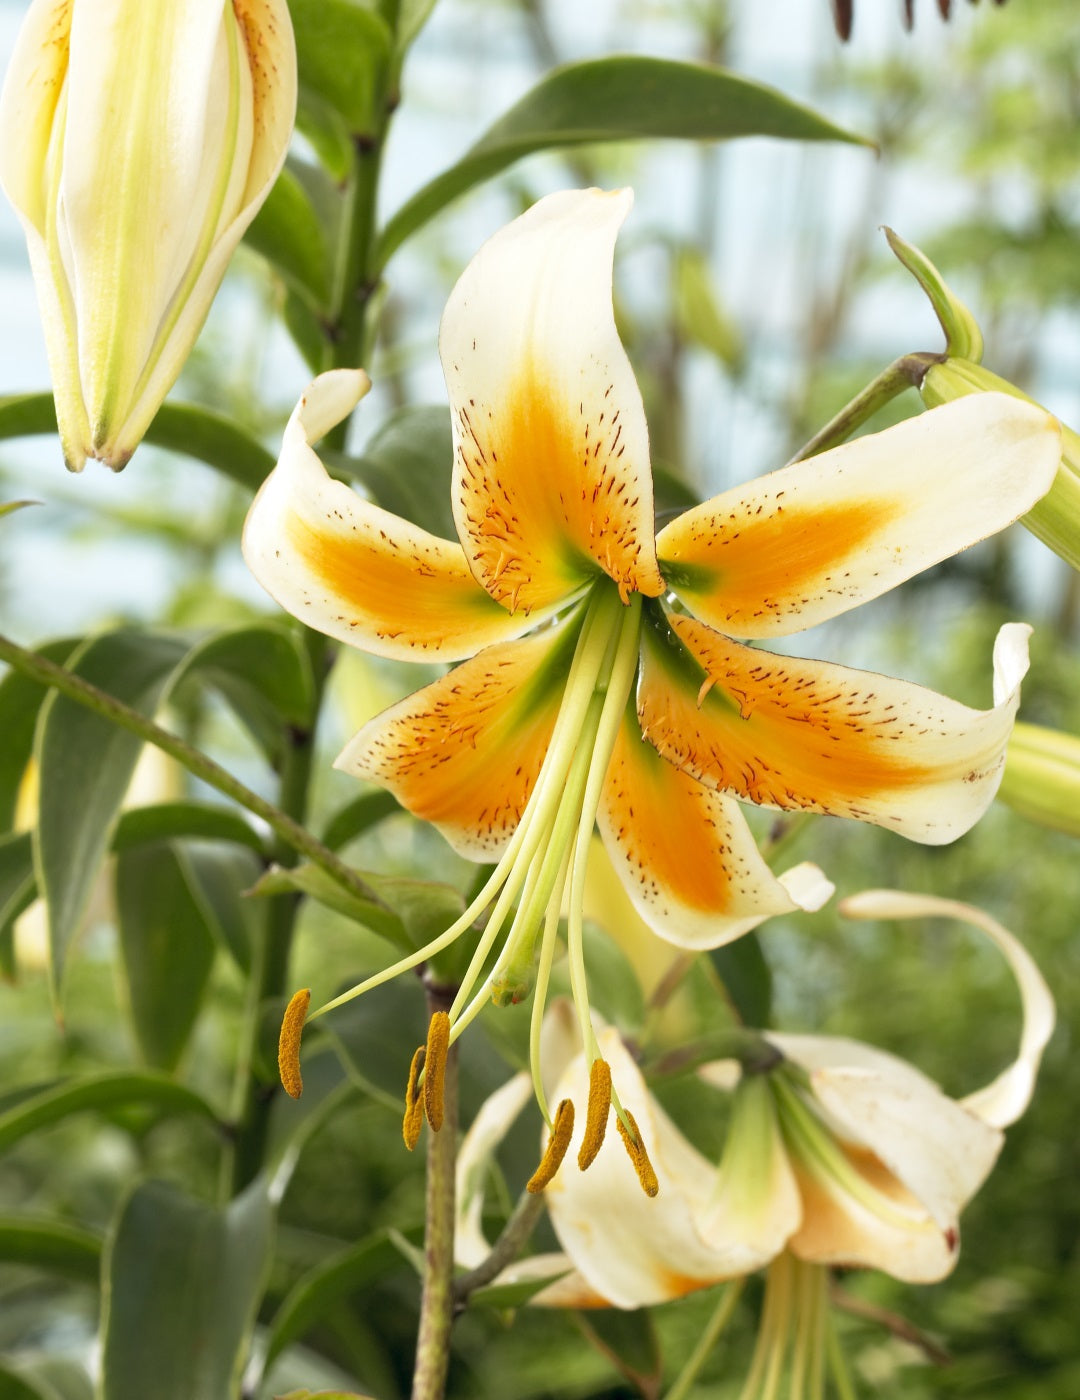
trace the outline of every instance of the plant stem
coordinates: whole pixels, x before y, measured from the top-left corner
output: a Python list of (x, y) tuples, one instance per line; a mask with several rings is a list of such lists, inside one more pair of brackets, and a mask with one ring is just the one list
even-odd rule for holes
[[(261, 936), (256, 942), (247, 986), (243, 1034), (236, 1074), (233, 1109), (235, 1132), (231, 1153), (225, 1155), (232, 1195), (238, 1194), (257, 1176), (263, 1165), (272, 1105), (279, 1087), (275, 1078), (268, 1081), (258, 1071), (263, 1006), (286, 992), (289, 959), (300, 897), (297, 892), (286, 892), (268, 899)], [(308, 724), (304, 729), (290, 728), (286, 734), (279, 784), (279, 808), (301, 827), (307, 815), (316, 722), (320, 710), (326, 674), (326, 641), (318, 633), (304, 632), (314, 675), (314, 692)], [(296, 864), (296, 851), (278, 834), (270, 852), (273, 863), (288, 868)]]
[(737, 1278), (731, 1282), (723, 1292), (717, 1306), (686, 1363), (664, 1400), (685, 1400), (711, 1351), (733, 1315), (745, 1284), (745, 1278)]
[[(454, 1248), (455, 1182), (458, 1115), (458, 1053), (456, 1043), (448, 1050), (444, 1088), (444, 1120), (440, 1131), (427, 1134), (425, 1233), (425, 1261), (420, 1317), (411, 1400), (444, 1400), (450, 1353), (450, 1336), (454, 1314)], [(456, 989), (428, 983), (426, 987), (429, 1015), (450, 1009)]]
[(0, 658), (20, 673), (64, 695), (170, 755), (196, 777), (266, 822), (279, 840), (278, 850), (292, 850), (306, 857), (358, 898), (382, 906), (382, 901), (352, 869), (287, 813), (252, 791), (202, 751), (156, 724), (138, 711), (44, 657), (0, 635)]
[(920, 384), (930, 364), (940, 362), (945, 356), (928, 352), (920, 352), (901, 357), (875, 378), (791, 458), (788, 466), (846, 442), (853, 432), (889, 402), (907, 390)]
[(458, 1312), (462, 1309), (472, 1293), (492, 1282), (503, 1269), (517, 1258), (533, 1231), (544, 1206), (542, 1194), (524, 1193), (519, 1199), (506, 1224), (487, 1257), (473, 1269), (455, 1278), (453, 1292)]

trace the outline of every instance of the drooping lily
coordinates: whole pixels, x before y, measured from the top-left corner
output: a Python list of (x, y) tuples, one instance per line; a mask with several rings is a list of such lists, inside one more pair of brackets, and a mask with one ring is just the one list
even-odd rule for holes
[[(907, 1282), (933, 1282), (950, 1273), (958, 1257), (960, 1212), (982, 1184), (1001, 1149), (1004, 1128), (1021, 1116), (1031, 1099), (1039, 1063), (1054, 1026), (1054, 1001), (1036, 965), (1017, 938), (981, 910), (953, 901), (892, 891), (868, 891), (842, 902), (843, 914), (868, 919), (946, 918), (963, 921), (984, 933), (1002, 951), (1017, 982), (1022, 1006), (1022, 1030), (1016, 1060), (986, 1087), (955, 1101), (920, 1072), (893, 1055), (847, 1038), (762, 1032), (777, 1058), (768, 1070), (741, 1073), (732, 1061), (704, 1067), (702, 1079), (734, 1094), (725, 1147), (718, 1168), (693, 1147), (656, 1101), (614, 1028), (600, 1030), (600, 1045), (649, 1146), (660, 1193), (653, 1202), (642, 1197), (620, 1152), (606, 1141), (588, 1174), (559, 1172), (546, 1187), (545, 1198), (563, 1253), (522, 1261), (506, 1279), (553, 1278), (559, 1281), (532, 1301), (558, 1307), (599, 1298), (620, 1309), (649, 1306), (770, 1265), (759, 1345), (744, 1396), (750, 1400), (767, 1369), (781, 1367), (790, 1348), (796, 1369), (821, 1360), (827, 1303), (824, 1265), (873, 1267)], [(472, 1254), (480, 1253), (474, 1230), (483, 1204), (476, 1198), (484, 1168), (527, 1098), (528, 1078), (521, 1073), (486, 1104), (462, 1146), (460, 1174), (471, 1190), (462, 1203), (462, 1225)], [(568, 1034), (564, 1005), (556, 1002), (548, 1011), (546, 1073), (554, 1077), (553, 1094), (582, 1104), (589, 1095), (588, 1059)]]
[(25, 230), (43, 322), (64, 457), (70, 470), (81, 470), (87, 457), (99, 458), (116, 471), (126, 465), (197, 339), (232, 253), (269, 192), (285, 158), (295, 115), (297, 84), (293, 34), (286, 0), (34, 0), (25, 17), (0, 97), (0, 181)]
[[(481, 894), (442, 938), (345, 994), (350, 997), (438, 952), (491, 910), (448, 1022), (454, 1039), (489, 1000), (519, 1000), (536, 980), (531, 1057), (537, 1099), (550, 1122), (539, 1066), (539, 1031), (559, 920), (565, 902), (572, 987), (590, 1062), (601, 1058), (590, 1022), (582, 945), (581, 897), (594, 822), (636, 906), (657, 934), (688, 949), (717, 946), (773, 915), (821, 905), (831, 887), (812, 865), (774, 876), (758, 851), (737, 802), (832, 813), (885, 825), (923, 842), (946, 842), (969, 828), (993, 798), (1026, 664), (1026, 628), (1007, 625), (996, 644), (994, 708), (976, 712), (917, 686), (820, 662), (782, 657), (733, 640), (781, 637), (837, 615), (1008, 524), (1048, 488), (1059, 454), (1057, 425), (1041, 411), (1005, 398), (957, 404), (729, 491), (667, 525), (655, 539), (647, 429), (640, 394), (616, 331), (610, 294), (614, 243), (632, 194), (592, 190), (551, 195), (491, 238), (462, 274), (443, 315), (440, 344), (454, 431), (453, 509), (459, 541), (439, 539), (365, 501), (326, 473), (312, 446), (370, 387), (363, 372), (335, 371), (312, 383), (289, 421), (279, 462), (251, 508), (243, 545), (253, 573), (288, 611), (332, 636), (386, 657), (462, 663), (364, 726), (337, 761), (346, 772), (388, 786), (411, 812), (437, 826), (460, 854), (497, 865)], [(605, 1086), (598, 1080), (591, 1119), (606, 1122)], [(486, 978), (481, 970), (508, 925), (501, 951)]]

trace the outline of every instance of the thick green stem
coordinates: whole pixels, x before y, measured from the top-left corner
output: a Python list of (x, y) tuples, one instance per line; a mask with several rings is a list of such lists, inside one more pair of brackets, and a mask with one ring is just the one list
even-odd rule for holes
[(872, 381), (797, 452), (787, 465), (804, 460), (843, 443), (864, 423), (889, 402), (910, 388), (919, 386), (929, 365), (941, 361), (945, 356), (928, 353), (916, 353), (899, 358)]
[[(420, 1318), (411, 1400), (444, 1400), (450, 1355), (450, 1336), (455, 1311), (454, 1268), (455, 1180), (458, 1115), (458, 1069), (456, 1044), (449, 1047), (444, 1082), (444, 1120), (439, 1132), (428, 1132), (427, 1145), (425, 1233), (425, 1261)], [(453, 999), (452, 989), (427, 985), (428, 1012), (448, 1011)]]
[(294, 851), (307, 857), (357, 898), (382, 905), (382, 901), (353, 870), (291, 816), (250, 789), (210, 757), (114, 697), (44, 657), (0, 635), (0, 659), (20, 673), (64, 695), (170, 755), (195, 776), (267, 823), (279, 840), (279, 849)]

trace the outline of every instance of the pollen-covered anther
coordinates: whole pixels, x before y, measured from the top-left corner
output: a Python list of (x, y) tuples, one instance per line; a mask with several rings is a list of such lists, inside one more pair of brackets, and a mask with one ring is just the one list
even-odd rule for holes
[(610, 1066), (604, 1059), (599, 1057), (593, 1060), (590, 1069), (590, 1084), (585, 1128), (578, 1156), (578, 1165), (581, 1170), (587, 1169), (595, 1159), (604, 1141), (611, 1100), (612, 1082)]
[(446, 1063), (449, 1047), (450, 1024), (448, 1012), (443, 1011), (433, 1013), (429, 1025), (424, 1066), (423, 1098), (425, 1115), (432, 1131), (437, 1132), (442, 1128), (444, 1117), (444, 1096)]
[(419, 1046), (415, 1052), (411, 1061), (405, 1099), (405, 1110), (402, 1127), (402, 1133), (405, 1144), (409, 1151), (413, 1151), (418, 1143), (424, 1120), (424, 1103), (420, 1083), (420, 1076), (425, 1064), (426, 1046)]
[(570, 1144), (573, 1132), (575, 1115), (572, 1101), (564, 1098), (558, 1105), (547, 1145), (539, 1166), (527, 1183), (526, 1190), (533, 1194), (539, 1194), (551, 1182), (562, 1163)]
[(291, 1098), (298, 1099), (302, 1093), (303, 1085), (300, 1067), (300, 1049), (302, 1033), (311, 999), (310, 989), (303, 989), (292, 995), (284, 1014), (279, 1037), (278, 1054), (278, 1064), (281, 1083)]
[(628, 1110), (624, 1110), (627, 1124), (620, 1117), (617, 1121), (618, 1130), (643, 1190), (648, 1197), (655, 1197), (659, 1190), (658, 1180), (647, 1153), (642, 1136), (633, 1116)]

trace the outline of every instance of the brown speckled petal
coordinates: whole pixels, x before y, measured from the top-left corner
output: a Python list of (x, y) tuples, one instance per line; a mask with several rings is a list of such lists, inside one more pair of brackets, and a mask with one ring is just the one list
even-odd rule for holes
[(928, 844), (944, 844), (969, 829), (989, 805), (998, 785), (1027, 660), (1027, 627), (1011, 623), (1001, 630), (995, 649), (995, 708), (978, 712), (920, 686), (819, 661), (785, 657), (736, 643), (688, 616), (670, 615), (671, 634), (655, 626), (646, 627), (638, 708), (644, 734), (666, 758), (711, 786), (764, 807), (822, 812), (876, 823)]

